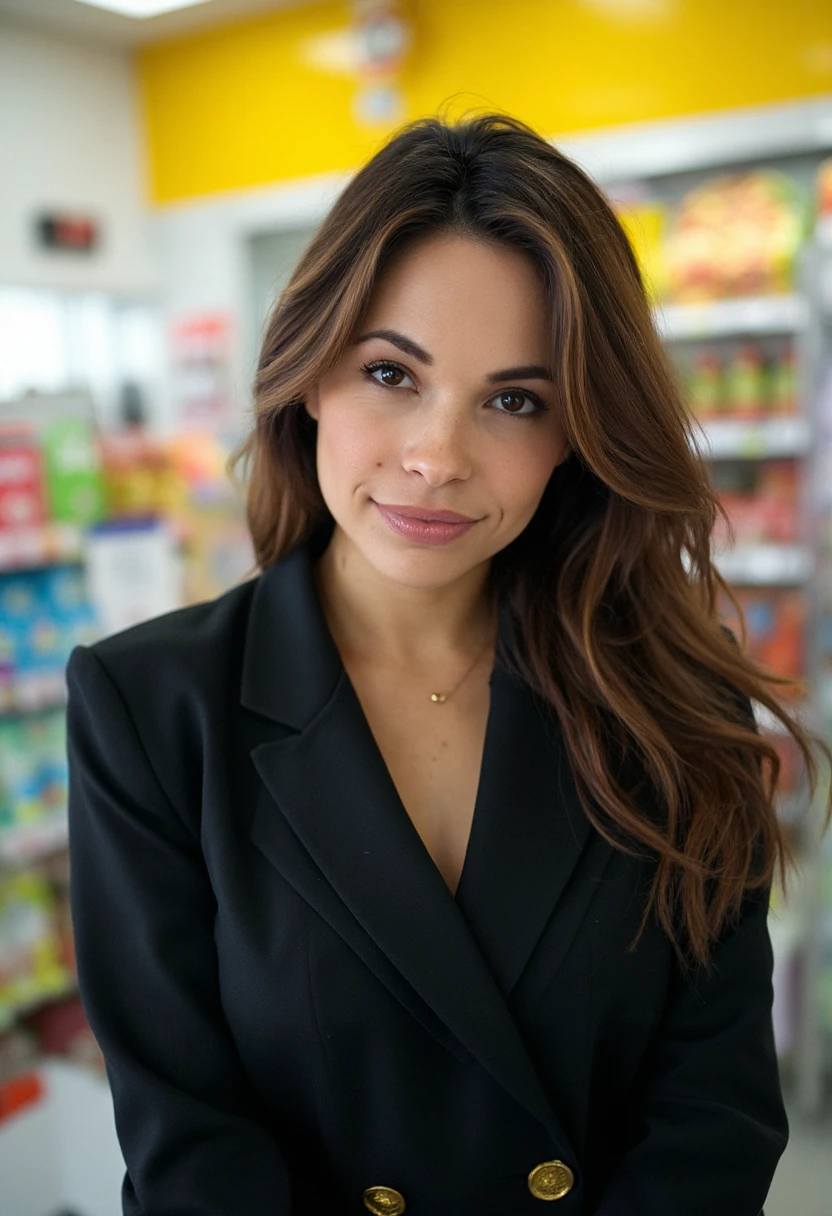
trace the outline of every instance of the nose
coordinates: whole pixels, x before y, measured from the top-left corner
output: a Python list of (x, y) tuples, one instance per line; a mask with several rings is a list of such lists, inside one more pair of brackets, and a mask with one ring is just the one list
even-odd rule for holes
[(408, 472), (417, 472), (433, 487), (455, 479), (466, 480), (471, 474), (473, 464), (470, 425), (462, 406), (444, 402), (431, 405), (413, 416), (412, 426), (403, 443), (402, 466)]

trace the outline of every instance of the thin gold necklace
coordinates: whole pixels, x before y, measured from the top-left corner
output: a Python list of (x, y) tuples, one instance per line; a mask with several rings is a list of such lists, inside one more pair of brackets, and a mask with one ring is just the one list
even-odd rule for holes
[(477, 665), (492, 643), (490, 638), (489, 640), (477, 656), (474, 662), (466, 672), (456, 686), (449, 693), (430, 693), (430, 700), (435, 703), (443, 703), (458, 690), (461, 685), (468, 677)]

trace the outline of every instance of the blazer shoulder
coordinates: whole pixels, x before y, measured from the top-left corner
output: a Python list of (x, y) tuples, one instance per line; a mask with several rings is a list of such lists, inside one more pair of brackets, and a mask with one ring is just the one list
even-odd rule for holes
[(240, 661), (252, 598), (260, 575), (233, 587), (213, 599), (192, 604), (161, 614), (106, 636), (85, 647), (97, 658), (112, 680), (126, 696), (153, 688), (171, 691), (174, 685), (199, 687), (222, 674), (233, 672), (235, 660)]
[(195, 658), (201, 658), (217, 644), (234, 640), (235, 635), (245, 635), (248, 611), (259, 576), (236, 585), (219, 596), (165, 612), (101, 638), (89, 646), (108, 668), (129, 662), (132, 658), (146, 659), (159, 652), (169, 652), (171, 648)]
[(171, 801), (188, 820), (195, 835), (199, 830), (199, 799), (205, 755), (224, 733), (229, 715), (238, 706), (243, 653), (252, 598), (258, 579), (254, 578), (232, 588), (216, 598), (164, 613), (72, 651), (67, 668), (69, 699), (68, 727), (72, 732), (83, 704), (85, 714), (106, 715), (111, 711), (113, 690), (126, 711), (122, 726), (129, 721), (161, 785)]

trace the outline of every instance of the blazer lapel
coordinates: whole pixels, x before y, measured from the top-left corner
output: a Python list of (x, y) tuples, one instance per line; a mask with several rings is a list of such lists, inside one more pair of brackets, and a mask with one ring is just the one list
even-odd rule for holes
[[(313, 584), (311, 548), (300, 543), (260, 576), (252, 601), (244, 651), (241, 704), (292, 729), (254, 747), (250, 754), (264, 787), (249, 830), (255, 845), (406, 1006), (453, 1051), (453, 1039), (478, 1060), (509, 1093), (546, 1125), (568, 1154), (566, 1140), (504, 998), (518, 979), (589, 838), (589, 823), (578, 807), (556, 730), (551, 733), (526, 687), (495, 664), (484, 758), (471, 838), (455, 900), (404, 808), (330, 634)], [(567, 930), (561, 958), (578, 921)]]
[(553, 711), (541, 704), (528, 687), (497, 662), (491, 679), (491, 704), (476, 808), (465, 862), (455, 898), (505, 998), (511, 995), (581, 859), (581, 892), (570, 902), (570, 921), (560, 920), (556, 941), (547, 940), (547, 970), (553, 975), (571, 943), (590, 898), (612, 852), (605, 840), (593, 831), (579, 800), (562, 734)]

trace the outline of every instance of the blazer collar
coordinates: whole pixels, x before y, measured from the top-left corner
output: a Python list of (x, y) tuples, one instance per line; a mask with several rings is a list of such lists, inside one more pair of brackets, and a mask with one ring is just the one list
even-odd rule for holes
[(332, 695), (345, 670), (323, 613), (313, 579), (314, 554), (310, 543), (299, 543), (258, 577), (253, 596), (244, 647), (241, 692), (242, 705), (299, 731), (303, 730)]
[[(575, 934), (611, 852), (580, 808), (559, 729), (531, 692), (497, 660), (491, 676), (491, 698), (481, 776), (468, 850), (456, 897), (451, 894), (403, 806), (327, 626), (314, 584), (310, 546), (301, 542), (261, 575), (253, 595), (244, 647), (241, 704), (292, 729), (252, 748), (251, 757), (263, 784), (250, 832), (257, 847), (425, 1025), (453, 1050), (471, 1052), (513, 1096), (546, 1125), (568, 1155), (566, 1137), (530, 1060), (508, 1002), (549, 919), (560, 910), (559, 932), (548, 944), (547, 974), (555, 972)], [(580, 858), (588, 880), (562, 899)]]

